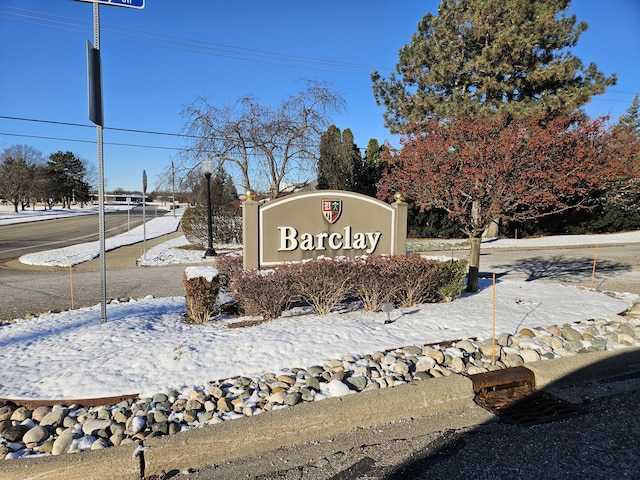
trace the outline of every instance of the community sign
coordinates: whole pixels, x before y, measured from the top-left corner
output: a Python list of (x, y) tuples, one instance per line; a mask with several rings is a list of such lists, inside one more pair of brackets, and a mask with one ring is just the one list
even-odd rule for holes
[(244, 268), (257, 268), (321, 257), (355, 256), (381, 254), (406, 254), (407, 203), (400, 201), (389, 204), (368, 196), (352, 192), (329, 190), (321, 190), (294, 194), (264, 203), (248, 200), (243, 203), (243, 222)]

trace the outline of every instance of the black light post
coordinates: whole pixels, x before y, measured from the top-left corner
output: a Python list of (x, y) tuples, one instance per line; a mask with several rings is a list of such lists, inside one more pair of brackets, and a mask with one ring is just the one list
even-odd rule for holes
[(210, 180), (212, 174), (213, 168), (213, 162), (209, 159), (202, 161), (202, 168), (207, 181), (207, 223), (208, 245), (207, 249), (203, 257), (218, 256), (213, 247), (212, 238), (212, 208), (211, 203)]

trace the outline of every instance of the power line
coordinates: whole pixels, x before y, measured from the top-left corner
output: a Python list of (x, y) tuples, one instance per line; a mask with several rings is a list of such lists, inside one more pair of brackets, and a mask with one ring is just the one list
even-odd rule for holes
[[(30, 138), (34, 139), (62, 141), (68, 142), (83, 143), (96, 144), (95, 140), (72, 139), (72, 138), (55, 137), (35, 135), (17, 134), (4, 132), (0, 132), (0, 135), (15, 137)], [(189, 149), (176, 147), (167, 147), (151, 145), (134, 144), (111, 142), (104, 142), (105, 145), (118, 146), (131, 147), (148, 148), (170, 150), (186, 151)]]
[[(0, 119), (4, 119), (11, 120), (31, 122), (50, 124), (67, 126), (91, 128), (95, 128), (95, 126), (90, 124), (83, 124), (67, 122), (48, 120), (17, 117), (0, 115)], [(163, 132), (135, 129), (130, 129), (114, 127), (104, 127), (105, 130), (109, 130), (125, 132), (146, 134), (167, 136), (189, 138), (200, 138), (195, 136), (182, 134)]]
[[(344, 69), (352, 69), (357, 71), (335, 70), (328, 70), (339, 73), (353, 75), (369, 75), (372, 70), (393, 70), (389, 67), (365, 64), (314, 57), (262, 50), (157, 33), (143, 30), (127, 28), (118, 25), (104, 24), (102, 32), (107, 37), (159, 47), (215, 56), (237, 60), (271, 64), (293, 68), (303, 68), (322, 71), (328, 71), (323, 66)], [(0, 6), (0, 14), (13, 21), (69, 31), (84, 32), (90, 30), (90, 23), (83, 20), (36, 11), (12, 7)]]

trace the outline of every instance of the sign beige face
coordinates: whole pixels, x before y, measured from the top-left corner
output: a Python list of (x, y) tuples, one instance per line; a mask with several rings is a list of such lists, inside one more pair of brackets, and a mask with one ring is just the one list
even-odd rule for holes
[(388, 204), (367, 196), (351, 192), (324, 190), (295, 194), (262, 204), (250, 201), (244, 202), (244, 248), (245, 268), (267, 267), (277, 264), (321, 257), (330, 257), (405, 253), (406, 243), (406, 205), (403, 201)]

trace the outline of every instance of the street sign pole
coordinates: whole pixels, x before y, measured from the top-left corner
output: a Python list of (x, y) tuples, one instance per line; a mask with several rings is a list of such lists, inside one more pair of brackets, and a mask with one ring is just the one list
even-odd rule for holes
[(94, 45), (87, 44), (88, 78), (89, 106), (89, 119), (96, 124), (98, 172), (99, 220), (100, 273), (101, 307), (101, 323), (107, 322), (106, 303), (106, 259), (105, 236), (105, 194), (103, 146), (103, 126), (104, 128), (102, 93), (100, 47), (100, 24), (99, 9), (100, 3), (119, 6), (137, 8), (144, 8), (144, 0), (77, 0), (86, 2), (93, 3), (93, 23)]
[[(105, 202), (104, 179), (103, 137), (103, 121), (96, 123), (97, 145), (98, 173), (99, 216), (100, 277), (101, 295), (101, 323), (107, 322), (106, 303), (106, 268), (105, 227)], [(93, 3), (93, 10), (94, 46), (99, 62), (100, 56), (100, 30), (99, 7), (99, 3)], [(95, 94), (99, 97), (100, 104), (102, 104), (101, 78), (98, 84), (99, 91)], [(102, 114), (102, 106), (100, 105), (100, 111)]]

